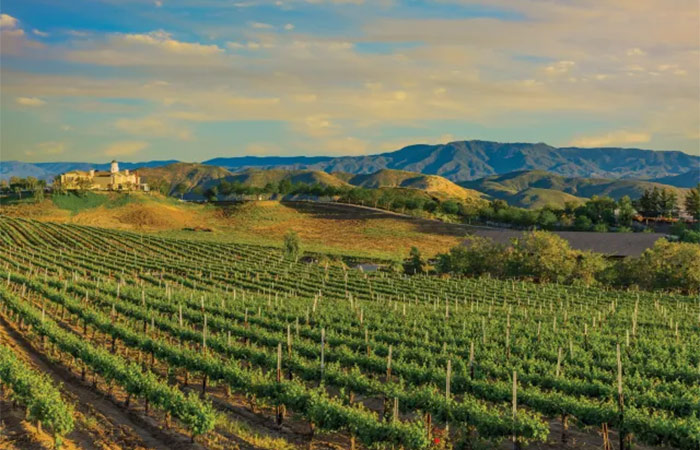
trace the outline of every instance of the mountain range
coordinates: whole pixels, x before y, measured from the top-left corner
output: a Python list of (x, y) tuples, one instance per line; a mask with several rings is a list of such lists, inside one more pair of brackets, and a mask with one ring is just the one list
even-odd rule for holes
[(460, 185), (480, 192), (493, 199), (502, 199), (512, 205), (527, 208), (538, 208), (547, 205), (562, 207), (568, 202), (581, 203), (593, 196), (606, 196), (618, 200), (624, 196), (629, 196), (632, 200), (641, 197), (645, 190), (655, 188), (668, 189), (676, 192), (677, 198), (681, 199), (685, 197), (686, 189), (651, 181), (627, 179), (611, 179), (599, 178), (567, 177), (542, 171), (515, 171), (507, 174), (490, 176), (475, 180), (462, 182)]
[[(502, 143), (474, 140), (435, 145), (412, 145), (393, 152), (361, 156), (323, 157), (249, 157), (213, 158), (202, 163), (207, 165), (216, 166), (232, 171), (239, 171), (250, 168), (275, 168), (324, 171), (328, 173), (371, 174), (383, 169), (392, 169), (441, 176), (455, 182), (469, 181), (489, 176), (525, 170), (540, 170), (567, 177), (655, 180), (670, 184), (680, 183), (685, 187), (700, 175), (700, 157), (677, 151), (659, 151), (623, 148), (578, 148), (572, 147), (556, 148), (543, 143)], [(0, 179), (7, 179), (11, 176), (32, 176), (49, 180), (58, 174), (69, 170), (106, 169), (109, 164), (92, 164), (80, 162), (40, 163), (27, 163), (16, 161), (1, 161), (0, 166)], [(120, 167), (130, 169), (163, 166), (177, 162), (171, 160), (134, 163), (120, 163)]]

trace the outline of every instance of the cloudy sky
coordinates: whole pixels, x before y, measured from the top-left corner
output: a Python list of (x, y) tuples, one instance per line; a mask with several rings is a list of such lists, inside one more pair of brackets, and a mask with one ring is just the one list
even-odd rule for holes
[(683, 151), (700, 155), (700, 14), (697, 0), (297, 0), (3, 0), (0, 19), (1, 47), (1, 159), (31, 161), (84, 161), (173, 159), (199, 161), (218, 156), (251, 155), (338, 155), (380, 153), (414, 143), (435, 143), (466, 139), (549, 143), (558, 146), (621, 146)]

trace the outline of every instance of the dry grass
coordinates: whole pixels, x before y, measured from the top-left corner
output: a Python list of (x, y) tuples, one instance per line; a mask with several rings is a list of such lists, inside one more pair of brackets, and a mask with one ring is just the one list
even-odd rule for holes
[[(221, 208), (206, 205), (186, 204), (158, 196), (150, 196), (116, 207), (101, 206), (84, 210), (72, 215), (67, 211), (59, 209), (49, 200), (37, 205), (30, 204), (14, 207), (10, 214), (39, 220), (147, 232), (155, 232), (175, 237), (277, 246), (281, 246), (285, 235), (289, 230), (298, 232), (305, 250), (318, 252), (390, 259), (405, 258), (412, 246), (416, 246), (427, 256), (444, 251), (460, 242), (465, 233), (462, 228), (420, 219), (404, 218), (393, 214), (342, 206), (328, 206), (316, 204), (284, 204), (274, 201), (254, 202)], [(184, 231), (185, 228), (210, 228), (211, 233)], [(9, 214), (5, 207), (2, 213)]]

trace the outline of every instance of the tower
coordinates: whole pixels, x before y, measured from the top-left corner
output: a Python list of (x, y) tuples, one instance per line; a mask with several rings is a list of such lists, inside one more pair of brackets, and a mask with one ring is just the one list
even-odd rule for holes
[(111, 174), (114, 174), (119, 172), (119, 169), (118, 164), (116, 160), (113, 160), (111, 163), (111, 168), (110, 170)]

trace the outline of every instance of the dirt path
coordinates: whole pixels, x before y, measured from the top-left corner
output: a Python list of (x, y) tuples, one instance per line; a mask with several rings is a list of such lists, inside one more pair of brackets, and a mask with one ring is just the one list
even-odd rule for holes
[(159, 430), (154, 430), (147, 424), (125, 411), (110, 399), (93, 390), (64, 368), (54, 364), (43, 354), (37, 351), (4, 317), (0, 317), (0, 342), (12, 347), (23, 359), (52, 378), (54, 382), (62, 384), (63, 390), (75, 405), (77, 414), (76, 429), (67, 437), (82, 449), (144, 449), (167, 450), (177, 447), (187, 448), (159, 435)]

